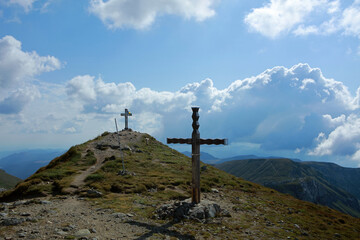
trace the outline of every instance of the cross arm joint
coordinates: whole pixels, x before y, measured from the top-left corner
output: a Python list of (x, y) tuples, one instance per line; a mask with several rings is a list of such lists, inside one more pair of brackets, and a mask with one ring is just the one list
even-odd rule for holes
[(200, 144), (215, 145), (227, 145), (228, 143), (228, 139), (199, 139)]
[(167, 138), (167, 144), (171, 144), (171, 143), (175, 144), (179, 143), (177, 144), (190, 144), (192, 143), (192, 139), (190, 138), (186, 139), (180, 138)]

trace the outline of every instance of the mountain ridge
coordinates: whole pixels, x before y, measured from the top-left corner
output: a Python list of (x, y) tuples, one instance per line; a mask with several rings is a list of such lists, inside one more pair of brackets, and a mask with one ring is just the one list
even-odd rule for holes
[[(37, 171), (39, 168), (44, 166), (50, 162), (51, 160), (65, 152), (65, 150), (59, 149), (32, 149), (30, 150), (23, 150), (19, 152), (15, 152), (8, 155), (0, 159), (0, 169), (3, 169), (10, 174), (19, 178), (25, 179)], [(19, 165), (23, 167), (19, 168)]]
[[(248, 181), (238, 178), (207, 164), (201, 163), (201, 199), (214, 202), (229, 212), (230, 217), (219, 216), (205, 221), (184, 220), (179, 223), (170, 218), (165, 220), (154, 218), (154, 212), (165, 204), (176, 204), (191, 196), (191, 159), (161, 143), (150, 135), (123, 130), (119, 135), (115, 133), (106, 133), (86, 142), (72, 147), (64, 154), (54, 159), (31, 176), (17, 185), (15, 189), (1, 194), (0, 201), (16, 201), (10, 205), (16, 210), (7, 212), (12, 219), (21, 219), (20, 213), (27, 213), (36, 218), (33, 222), (24, 220), (16, 226), (0, 228), (0, 235), (15, 238), (20, 231), (26, 235), (34, 234), (40, 239), (51, 236), (74, 238), (77, 233), (72, 229), (75, 223), (77, 229), (87, 230), (87, 237), (103, 236), (109, 238), (120, 236), (136, 239), (176, 237), (182, 239), (206, 239), (210, 238), (227, 239), (296, 239), (331, 239), (337, 236), (346, 239), (356, 239), (360, 234), (360, 220), (329, 208), (298, 200), (290, 196)], [(101, 226), (96, 227), (97, 234), (88, 230), (99, 223), (98, 219), (102, 219)], [(8, 223), (9, 219), (4, 218), (1, 224)], [(122, 160), (124, 161), (126, 172), (123, 172)], [(62, 212), (54, 213), (54, 209), (61, 209)], [(67, 226), (67, 232), (59, 231)], [(121, 146), (117, 143), (120, 136)], [(122, 149), (123, 157), (118, 149)], [(35, 228), (37, 233), (31, 233)]]
[[(299, 199), (325, 205), (360, 218), (359, 183), (359, 177), (360, 169), (345, 168), (332, 163), (308, 162), (295, 162), (289, 159), (249, 159), (245, 160), (236, 160), (222, 163), (215, 166), (234, 175), (263, 185), (277, 190), (281, 192), (290, 194)], [(344, 174), (340, 174), (343, 170)]]
[(23, 180), (5, 172), (4, 170), (0, 169), (0, 188), (5, 189), (10, 189), (16, 186), (16, 184), (22, 181)]

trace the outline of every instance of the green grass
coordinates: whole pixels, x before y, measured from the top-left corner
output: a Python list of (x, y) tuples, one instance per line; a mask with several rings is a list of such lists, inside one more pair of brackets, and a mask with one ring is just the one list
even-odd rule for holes
[[(360, 220), (328, 208), (298, 200), (292, 197), (233, 176), (208, 165), (206, 170), (201, 172), (201, 182), (202, 196), (207, 194), (211, 195), (211, 188), (215, 188), (221, 191), (221, 198), (226, 204), (222, 206), (231, 210), (232, 217), (216, 219), (206, 224), (202, 224), (188, 220), (175, 224), (170, 228), (182, 234), (190, 234), (199, 239), (215, 238), (222, 239), (284, 239), (288, 237), (300, 239), (334, 239), (334, 234), (339, 233), (343, 239), (357, 239), (360, 235)], [(124, 156), (126, 170), (136, 174), (122, 176), (117, 173), (122, 170), (122, 163), (120, 158), (116, 157), (109, 160), (98, 170), (86, 178), (86, 188), (94, 188), (104, 193), (102, 198), (89, 199), (94, 205), (104, 208), (112, 208), (115, 212), (131, 213), (135, 215), (134, 220), (152, 221), (158, 224), (166, 224), (165, 220), (150, 220), (156, 208), (161, 205), (170, 201), (179, 200), (191, 197), (191, 159), (162, 144), (147, 134), (140, 141), (129, 147), (138, 149), (142, 152), (125, 151)], [(84, 152), (88, 143), (99, 140), (105, 136), (100, 136), (95, 139), (83, 144), (73, 147), (64, 155), (55, 159), (46, 167), (41, 169), (28, 179), (17, 185), (16, 189), (7, 195), (15, 197), (27, 195), (38, 195), (43, 193), (54, 194), (61, 194), (64, 187), (68, 186), (77, 172), (90, 166), (96, 161), (92, 151)], [(166, 236), (160, 234), (151, 236), (162, 238)], [(146, 144), (145, 137), (150, 138), (149, 145)]]

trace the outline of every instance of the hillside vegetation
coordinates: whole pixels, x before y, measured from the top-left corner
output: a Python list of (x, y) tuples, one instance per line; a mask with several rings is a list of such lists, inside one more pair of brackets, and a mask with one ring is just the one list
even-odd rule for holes
[(234, 175), (245, 179), (277, 190), (283, 193), (287, 193), (299, 199), (325, 205), (356, 217), (360, 217), (360, 197), (359, 193), (360, 185), (360, 169), (356, 169), (344, 168), (334, 164), (330, 163), (302, 162), (297, 162), (287, 159), (249, 159), (247, 160), (241, 160), (231, 161), (216, 165), (216, 167)]
[[(331, 239), (339, 237), (343, 239), (356, 239), (360, 237), (360, 220), (329, 208), (298, 200), (292, 197), (262, 186), (236, 177), (209, 165), (202, 164), (201, 181), (202, 198), (214, 201), (230, 212), (231, 217), (223, 217), (204, 223), (188, 220), (179, 223), (168, 220), (158, 220), (153, 218), (155, 209), (166, 202), (182, 200), (191, 197), (191, 159), (161, 143), (149, 135), (135, 132), (124, 131), (120, 133), (127, 175), (118, 174), (122, 169), (122, 161), (115, 133), (105, 133), (90, 141), (70, 148), (68, 152), (50, 162), (47, 166), (40, 169), (34, 174), (23, 182), (17, 185), (14, 190), (3, 193), (0, 201), (5, 201), (44, 196), (74, 195), (87, 198), (91, 203), (102, 208), (110, 208), (122, 213), (132, 213), (138, 221), (150, 221), (156, 224), (166, 225), (168, 230), (179, 232), (185, 236), (192, 236), (197, 239), (296, 239)], [(91, 198), (88, 194), (88, 189), (95, 189), (102, 193), (102, 197)], [(164, 238), (166, 234), (162, 233), (155, 233), (155, 239)]]
[(9, 189), (10, 189), (16, 186), (16, 184), (22, 181), (22, 179), (18, 178), (7, 173), (4, 170), (0, 169), (0, 188)]

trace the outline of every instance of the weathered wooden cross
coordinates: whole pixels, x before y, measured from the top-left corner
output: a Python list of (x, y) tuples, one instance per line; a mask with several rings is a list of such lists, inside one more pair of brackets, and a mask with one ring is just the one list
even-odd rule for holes
[(198, 130), (200, 125), (198, 121), (199, 117), (199, 107), (192, 107), (193, 112), (192, 117), (193, 121), (192, 126), (193, 127), (192, 138), (183, 139), (181, 138), (167, 138), (167, 143), (169, 144), (173, 143), (186, 144), (192, 144), (192, 203), (196, 203), (196, 204), (200, 202), (200, 145), (203, 144), (212, 145), (210, 144), (221, 145), (219, 144), (227, 145), (227, 139), (201, 139), (200, 134)]
[(128, 130), (128, 116), (132, 116), (132, 113), (127, 110), (129, 109), (125, 109), (125, 113), (121, 113), (121, 116), (125, 116), (125, 130)]

